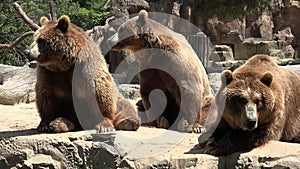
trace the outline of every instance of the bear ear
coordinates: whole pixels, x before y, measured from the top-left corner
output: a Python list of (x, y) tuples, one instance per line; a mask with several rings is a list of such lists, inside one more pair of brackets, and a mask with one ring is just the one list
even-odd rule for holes
[(223, 71), (223, 72), (221, 76), (222, 81), (225, 81), (227, 86), (229, 84), (233, 81), (233, 76), (231, 71), (230, 70), (227, 70)]
[(271, 84), (273, 79), (273, 74), (270, 72), (265, 72), (261, 78), (260, 81), (267, 86), (270, 87)]
[(65, 15), (61, 16), (58, 20), (58, 24), (57, 22), (56, 28), (57, 28), (63, 32), (64, 33), (66, 33), (70, 24), (70, 20), (68, 16)]
[(42, 18), (41, 16), (40, 23), (42, 27), (44, 25), (49, 21), (47, 17), (43, 16)]
[(138, 19), (140, 23), (145, 24), (148, 17), (148, 14), (146, 10), (141, 10), (139, 13), (139, 18)]

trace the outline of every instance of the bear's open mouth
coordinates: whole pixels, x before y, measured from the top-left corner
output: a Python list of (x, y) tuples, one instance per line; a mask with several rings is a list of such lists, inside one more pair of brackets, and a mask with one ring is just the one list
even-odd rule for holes
[(247, 121), (246, 123), (241, 126), (243, 127), (241, 127), (243, 131), (252, 131), (256, 129), (257, 127), (257, 122), (255, 121)]

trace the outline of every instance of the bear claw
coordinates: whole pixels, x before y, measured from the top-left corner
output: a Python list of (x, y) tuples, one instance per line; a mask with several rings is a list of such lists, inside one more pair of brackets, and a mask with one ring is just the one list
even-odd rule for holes
[(110, 121), (106, 119), (105, 120), (101, 122), (97, 125), (96, 126), (95, 128), (98, 134), (101, 133), (114, 131), (115, 130), (111, 122), (112, 121)]
[(157, 120), (156, 118), (156, 125), (158, 128), (162, 128), (166, 129), (169, 128), (169, 122), (164, 116), (160, 116)]
[(49, 123), (47, 122), (40, 122), (39, 127), (38, 125), (37, 129), (39, 132), (50, 133), (51, 131), (50, 126), (49, 128)]

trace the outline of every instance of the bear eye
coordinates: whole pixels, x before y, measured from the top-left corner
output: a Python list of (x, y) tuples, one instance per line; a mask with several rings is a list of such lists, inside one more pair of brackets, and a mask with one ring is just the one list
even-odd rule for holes
[(254, 100), (254, 102), (257, 106), (258, 105), (261, 103), (261, 100), (257, 98), (257, 99)]
[(40, 37), (37, 41), (37, 42), (39, 45), (43, 45), (46, 44), (46, 40), (41, 38)]
[(264, 103), (264, 99), (262, 98), (258, 99), (255, 99), (254, 101), (256, 105), (258, 108), (259, 109), (261, 109), (263, 107)]
[(248, 102), (248, 100), (244, 97), (240, 96), (239, 98), (238, 96), (238, 101), (243, 104), (247, 104)]

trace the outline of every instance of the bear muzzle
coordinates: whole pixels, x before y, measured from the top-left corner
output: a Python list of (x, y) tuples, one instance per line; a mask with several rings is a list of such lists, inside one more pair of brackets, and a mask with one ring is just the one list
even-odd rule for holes
[(40, 54), (39, 52), (37, 42), (36, 44), (35, 42), (31, 44), (29, 48), (30, 49), (25, 50), (25, 54), (28, 60), (31, 61), (37, 60), (39, 58)]
[(256, 106), (257, 105), (253, 104), (250, 103), (245, 106), (246, 111), (245, 116), (243, 119), (243, 130), (246, 130), (251, 131), (255, 129), (255, 127), (256, 129), (258, 124), (257, 119), (257, 113)]

